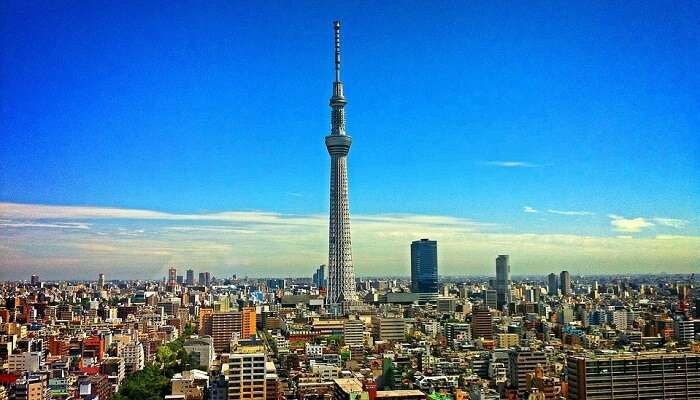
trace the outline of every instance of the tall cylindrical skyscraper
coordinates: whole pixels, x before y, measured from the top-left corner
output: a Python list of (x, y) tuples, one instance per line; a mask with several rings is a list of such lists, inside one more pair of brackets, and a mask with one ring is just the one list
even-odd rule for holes
[(334, 21), (335, 37), (335, 80), (333, 84), (333, 94), (330, 99), (331, 113), (331, 133), (324, 139), (331, 159), (330, 188), (329, 237), (328, 284), (327, 300), (328, 304), (337, 304), (350, 300), (356, 300), (354, 267), (352, 261), (352, 254), (348, 192), (347, 157), (352, 141), (345, 131), (345, 120), (344, 107), (347, 102), (343, 93), (343, 85), (340, 79), (340, 21)]
[(497, 307), (501, 309), (509, 304), (511, 300), (511, 276), (509, 260), (509, 255), (499, 255), (496, 259), (496, 280), (497, 302)]

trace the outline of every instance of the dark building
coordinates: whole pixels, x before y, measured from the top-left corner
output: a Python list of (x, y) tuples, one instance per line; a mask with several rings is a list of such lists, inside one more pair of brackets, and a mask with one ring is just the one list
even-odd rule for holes
[(551, 272), (548, 276), (548, 294), (551, 295), (556, 295), (558, 292), (558, 283), (556, 274), (552, 273)]
[(437, 248), (437, 241), (426, 239), (411, 242), (411, 290), (415, 293), (438, 293), (438, 271)]
[(472, 314), (472, 325), (471, 329), (472, 333), (472, 338), (476, 338), (493, 339), (493, 322), (491, 313), (488, 308), (484, 307), (475, 307)]
[(186, 280), (185, 282), (187, 286), (194, 286), (194, 272), (192, 269), (188, 269), (186, 272)]

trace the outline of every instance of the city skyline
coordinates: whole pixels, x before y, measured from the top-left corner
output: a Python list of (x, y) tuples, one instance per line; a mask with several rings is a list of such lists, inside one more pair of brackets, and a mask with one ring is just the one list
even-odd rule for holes
[[(270, 6), (260, 24), (251, 10), (228, 4), (218, 16), (205, 6), (206, 23), (182, 9), (166, 11), (183, 26), (166, 21), (146, 22), (157, 11), (146, 8), (132, 20), (127, 10), (86, 8), (47, 15), (30, 5), (9, 4), (0, 46), (14, 63), (0, 61), (5, 72), (0, 83), (0, 115), (6, 123), (0, 129), (0, 276), (18, 280), (34, 272), (47, 277), (93, 277), (102, 272), (113, 278), (160, 278), (172, 265), (210, 271), (215, 275), (245, 274), (253, 276), (309, 275), (326, 260), (328, 174), (326, 157), (318, 141), (327, 130), (326, 87), (329, 79), (327, 27), (334, 18), (344, 20), (352, 103), (351, 131), (358, 147), (349, 162), (352, 185), (354, 261), (358, 275), (404, 275), (411, 270), (408, 244), (425, 236), (440, 242), (440, 275), (490, 275), (495, 255), (511, 254), (514, 274), (582, 273), (695, 272), (700, 264), (698, 121), (696, 94), (700, 86), (693, 68), (700, 54), (690, 40), (698, 30), (690, 18), (697, 6), (689, 3), (664, 11), (668, 21), (650, 23), (655, 4), (636, 10), (578, 5), (586, 20), (545, 7), (521, 9), (522, 21), (514, 21), (511, 10), (481, 3), (480, 9), (444, 5), (424, 21), (419, 10), (403, 11), (386, 20), (362, 14), (357, 8), (293, 11), (285, 25), (273, 17), (289, 11)], [(129, 45), (129, 27), (151, 39), (149, 44)], [(115, 31), (99, 25), (104, 17), (111, 17)], [(618, 17), (614, 26), (604, 24), (610, 14)], [(148, 54), (158, 44), (163, 50)]]

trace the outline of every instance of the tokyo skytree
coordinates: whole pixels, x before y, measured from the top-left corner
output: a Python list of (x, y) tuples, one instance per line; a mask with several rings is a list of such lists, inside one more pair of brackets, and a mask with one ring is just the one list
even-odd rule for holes
[(356, 300), (355, 277), (352, 259), (352, 253), (348, 193), (347, 156), (353, 139), (345, 133), (345, 118), (344, 107), (347, 102), (343, 93), (343, 85), (340, 79), (340, 21), (334, 21), (335, 35), (335, 80), (333, 84), (333, 94), (330, 99), (331, 115), (331, 134), (325, 137), (325, 143), (331, 159), (330, 188), (329, 241), (329, 246), (327, 304), (340, 304), (346, 301)]

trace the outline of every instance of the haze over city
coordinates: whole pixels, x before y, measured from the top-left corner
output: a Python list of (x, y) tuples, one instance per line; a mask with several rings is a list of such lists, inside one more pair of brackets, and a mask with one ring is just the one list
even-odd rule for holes
[(673, 8), (655, 4), (578, 4), (570, 7), (449, 3), (408, 7), (372, 3), (373, 13), (362, 12), (369, 3), (332, 4), (290, 8), (272, 4), (150, 5), (83, 4), (80, 9), (16, 2), (3, 5), (0, 41), (0, 272), (3, 279), (26, 279), (30, 271), (49, 279), (83, 279), (104, 271), (113, 278), (162, 278), (170, 266), (191, 266), (218, 275), (305, 276), (328, 260), (328, 155), (323, 140), (329, 133), (328, 99), (333, 75), (328, 21), (343, 19), (343, 79), (347, 100), (347, 130), (354, 140), (348, 159), (354, 267), (357, 276), (409, 275), (410, 242), (424, 237), (439, 241), (440, 275), (488, 275), (497, 254), (510, 254), (514, 275), (544, 274), (565, 268), (576, 274), (695, 272), (700, 264), (699, 103), (697, 3), (679, 2)]

